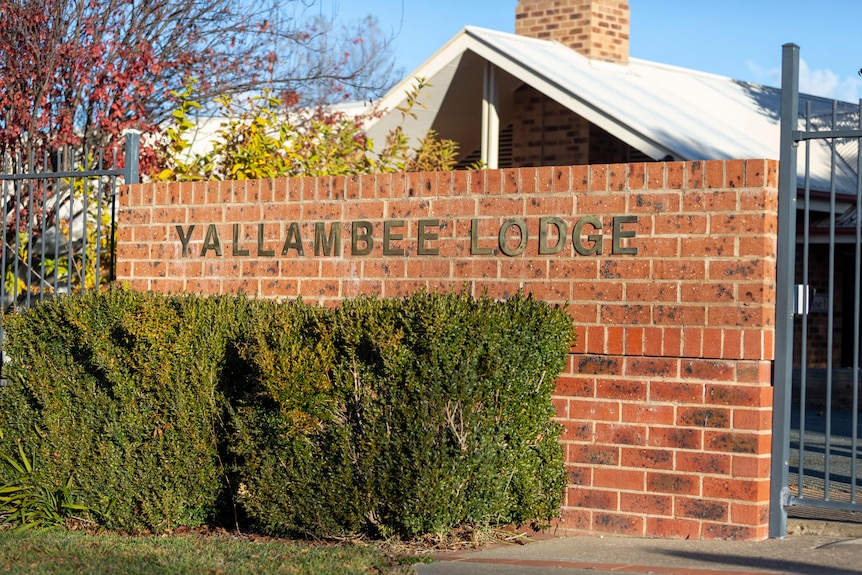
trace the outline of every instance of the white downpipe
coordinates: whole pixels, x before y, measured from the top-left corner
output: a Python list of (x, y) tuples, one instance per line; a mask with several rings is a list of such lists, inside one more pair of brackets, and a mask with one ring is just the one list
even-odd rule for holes
[(500, 122), (498, 109), (499, 97), (496, 80), (496, 67), (490, 62), (486, 61), (484, 73), (482, 112), (481, 160), (488, 169), (497, 169), (499, 165), (499, 144)]

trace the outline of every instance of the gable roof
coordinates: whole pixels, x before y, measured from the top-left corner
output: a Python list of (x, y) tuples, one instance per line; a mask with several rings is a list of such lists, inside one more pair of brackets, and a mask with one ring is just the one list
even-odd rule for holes
[[(489, 62), (504, 73), (498, 83), (501, 90), (513, 90), (525, 83), (655, 160), (671, 156), (674, 160), (779, 158), (779, 127), (780, 90), (711, 74), (632, 58), (626, 66), (592, 60), (559, 43), (467, 26), (378, 103), (383, 111), (403, 105), (403, 95), (417, 77), (425, 77), (433, 86), (425, 90), (425, 110), (416, 110), (417, 121), (403, 124), (408, 136), (420, 136), (430, 127), (463, 144), (471, 140), (465, 129), (480, 126), (484, 62)], [(838, 142), (835, 185), (840, 192), (856, 193), (857, 144), (848, 145)], [(827, 141), (814, 140), (811, 145), (811, 189), (829, 190), (831, 149)], [(832, 100), (800, 94), (800, 110), (810, 101), (814, 128), (830, 129)], [(399, 113), (386, 113), (368, 130), (371, 137), (385, 133), (403, 121)], [(858, 105), (839, 104), (839, 124), (858, 125)], [(804, 162), (800, 162), (800, 179), (803, 175)]]

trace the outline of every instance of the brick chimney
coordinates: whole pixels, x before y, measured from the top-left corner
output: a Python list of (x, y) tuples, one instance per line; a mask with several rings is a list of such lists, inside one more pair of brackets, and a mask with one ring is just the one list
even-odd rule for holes
[(625, 65), (628, 63), (629, 49), (629, 6), (627, 0), (517, 0), (515, 34), (540, 39), (554, 40), (572, 48), (591, 59), (608, 61)]

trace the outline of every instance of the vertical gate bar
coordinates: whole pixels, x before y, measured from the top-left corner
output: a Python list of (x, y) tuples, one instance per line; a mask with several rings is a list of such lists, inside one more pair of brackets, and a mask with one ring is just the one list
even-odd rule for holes
[[(831, 161), (830, 172), (829, 253), (827, 319), (826, 380), (826, 387), (824, 459), (824, 501), (830, 501), (831, 475), (831, 451), (832, 411), (834, 355), (833, 345), (834, 341), (835, 291), (835, 276), (836, 272), (835, 265), (836, 237), (835, 233), (836, 217), (836, 171), (837, 155), (836, 142), (834, 138), (830, 138)], [(831, 129), (835, 131), (837, 120), (837, 101), (832, 100), (832, 112)]]
[[(797, 481), (797, 497), (803, 497), (805, 466), (805, 444), (807, 388), (807, 359), (808, 313), (803, 313), (801, 320), (800, 386), (799, 429), (799, 442), (798, 451), (799, 459)], [(809, 262), (810, 240), (810, 169), (811, 141), (805, 141), (805, 145), (803, 227), (802, 286), (810, 286)], [(811, 131), (811, 101), (807, 99), (805, 113), (805, 131)], [(803, 309), (808, 310), (808, 292), (806, 288), (803, 292), (806, 301)]]
[[(6, 287), (8, 238), (9, 231), (8, 218), (8, 209), (12, 193), (9, 189), (10, 184), (14, 186), (14, 183), (7, 181), (3, 181), (3, 218), (2, 222), (3, 226), (3, 236), (2, 255), (0, 255), (0, 270), (2, 270), (2, 278), (0, 278), (0, 302), (2, 302), (3, 308), (0, 312), (0, 319), (7, 310), (5, 302), (7, 293)], [(6, 335), (2, 330), (2, 326), (0, 326), (0, 342), (4, 341)], [(4, 173), (6, 172), (4, 159)], [(4, 357), (0, 354), (0, 358)]]
[(43, 301), (45, 297), (46, 285), (45, 279), (46, 273), (46, 240), (45, 236), (47, 215), (47, 192), (49, 180), (47, 178), (49, 166), (50, 156), (47, 150), (43, 154), (43, 164), (46, 178), (41, 181), (41, 200), (40, 235), (41, 245), (40, 262), (39, 283), (40, 287), (39, 294), (39, 301)]
[[(87, 288), (86, 284), (87, 278), (87, 251), (89, 227), (88, 222), (89, 177), (86, 174), (82, 176), (83, 185), (82, 192), (82, 203), (83, 207), (82, 216), (82, 235), (81, 258), (81, 293), (85, 292)], [(89, 169), (89, 157), (86, 148), (83, 152), (85, 160), (85, 170)]]
[(108, 246), (109, 252), (109, 282), (112, 283), (116, 281), (116, 233), (115, 229), (116, 223), (115, 207), (117, 194), (118, 180), (115, 176), (111, 181), (110, 199), (111, 205), (110, 215), (109, 242)]
[[(124, 185), (130, 185), (137, 184), (139, 179), (139, 151), (140, 133), (135, 131), (129, 131), (125, 137), (124, 162)], [(110, 282), (116, 281), (116, 213), (117, 191), (117, 183), (116, 178), (112, 181), (111, 204), (110, 247)]]
[[(855, 251), (854, 300), (853, 357), (853, 381), (851, 426), (851, 462), (850, 501), (855, 504), (857, 500), (857, 455), (859, 398), (860, 304), (862, 300), (862, 289), (860, 289), (860, 279), (862, 279), (862, 138), (857, 138), (857, 188), (856, 192)], [(861, 98), (857, 109), (858, 119), (857, 126), (862, 130), (862, 100)]]
[[(115, 230), (115, 198), (116, 198), (119, 175), (111, 178), (109, 197), (110, 205), (106, 204), (106, 209), (108, 209), (109, 222), (107, 243), (108, 255), (108, 283), (111, 284), (116, 280), (115, 267), (115, 240), (114, 236)], [(119, 155), (118, 148), (114, 147), (113, 155), (114, 167), (118, 166)]]
[[(60, 232), (60, 220), (61, 178), (55, 178), (54, 195), (54, 218), (55, 226), (54, 251), (54, 270), (53, 293), (57, 295), (59, 287), (59, 255), (61, 237)], [(57, 161), (58, 171), (62, 170), (63, 155), (62, 148), (58, 148), (57, 153)]]
[(126, 133), (125, 139), (124, 176), (124, 183), (127, 185), (139, 184), (139, 150), (141, 133), (135, 130), (131, 130)]
[(27, 222), (27, 250), (26, 267), (27, 281), (25, 282), (26, 290), (25, 306), (29, 308), (32, 304), (31, 298), (33, 277), (32, 258), (33, 234), (33, 205), (34, 185), (36, 176), (34, 162), (34, 152), (31, 148), (28, 158), (28, 170), (31, 177), (28, 181), (28, 199)]
[[(108, 243), (109, 255), (108, 282), (112, 284), (116, 281), (115, 237), (115, 222), (116, 202), (118, 177), (115, 176), (111, 178), (110, 191), (110, 221)], [(116, 147), (114, 150), (114, 166), (118, 166), (118, 152)], [(125, 159), (126, 164), (129, 160)]]
[(773, 421), (770, 500), (769, 535), (774, 538), (786, 537), (787, 515), (784, 505), (787, 494), (790, 420), (790, 408), (792, 380), (793, 322), (793, 300), (791, 296), (794, 283), (796, 199), (797, 188), (796, 149), (793, 132), (797, 129), (798, 121), (799, 48), (794, 44), (785, 44), (782, 48), (781, 135), (780, 145), (777, 276), (774, 382)]
[[(2, 222), (3, 227), (2, 244), (2, 254), (0, 254), (0, 260), (3, 260), (0, 264), (0, 378), (3, 378), (2, 369), (4, 363), (3, 344), (5, 338), (3, 324), (3, 317), (5, 310), (4, 302), (5, 266), (6, 238), (6, 219), (4, 214)], [(6, 174), (6, 156), (4, 153), (0, 159), (0, 174)], [(0, 183), (0, 189), (2, 189), (2, 199), (5, 211), (6, 201), (6, 180)]]
[[(66, 287), (67, 291), (67, 295), (72, 293), (73, 277), (74, 264), (73, 253), (74, 219), (73, 215), (74, 207), (75, 191), (74, 189), (77, 177), (71, 175), (70, 179), (68, 209), (68, 231), (67, 254), (67, 270), (68, 268), (67, 279), (68, 283)], [(70, 147), (69, 152), (70, 156), (69, 160), (70, 164), (74, 165), (74, 150)]]
[[(95, 238), (96, 246), (95, 263), (95, 288), (98, 292), (100, 281), (101, 253), (101, 226), (102, 206), (101, 202), (102, 190), (102, 185), (101, 178), (98, 178), (95, 185), (95, 197), (97, 205), (96, 209), (97, 213), (95, 228)], [(101, 170), (103, 162), (104, 149), (99, 149), (99, 165)]]
[[(14, 237), (13, 270), (13, 286), (12, 293), (13, 297), (12, 301), (14, 306), (17, 306), (18, 301), (18, 287), (19, 259), (20, 250), (19, 246), (20, 236), (19, 230), (20, 226), (20, 197), (21, 181), (17, 180), (14, 185), (15, 193), (14, 211), (13, 222)], [(20, 154), (16, 154), (16, 171), (20, 173), (21, 165), (21, 161)]]

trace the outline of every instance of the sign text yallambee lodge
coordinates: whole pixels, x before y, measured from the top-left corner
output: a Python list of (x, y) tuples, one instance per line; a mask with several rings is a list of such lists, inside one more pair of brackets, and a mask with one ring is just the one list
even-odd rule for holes
[[(479, 237), (480, 218), (471, 218), (470, 255), (491, 255), (497, 247), (502, 254), (512, 257), (522, 254), (531, 242), (537, 241), (539, 255), (559, 254), (569, 243), (577, 254), (584, 256), (601, 255), (605, 253), (604, 225), (601, 219), (591, 216), (580, 218), (570, 223), (560, 217), (550, 216), (541, 218), (531, 227), (524, 218), (510, 218), (500, 225), (496, 240)], [(399, 245), (406, 237), (407, 222), (402, 219), (391, 219), (376, 223), (365, 220), (349, 221), (350, 254), (342, 254), (342, 230), (346, 230), (345, 221), (319, 221), (313, 223), (313, 232), (303, 230), (302, 222), (284, 222), (280, 254), (287, 257), (322, 256), (365, 256), (372, 253), (377, 242), (381, 242), (383, 256), (406, 256), (409, 252)], [(176, 225), (175, 230), (182, 247), (182, 258), (211, 255), (226, 256), (225, 239), (220, 236), (217, 224), (211, 223), (207, 225)], [(228, 255), (235, 256), (277, 257), (277, 250), (265, 247), (264, 223), (233, 223)], [(637, 233), (629, 224), (638, 224), (638, 216), (627, 215), (611, 217), (611, 255), (637, 255), (638, 248), (629, 244)], [(416, 220), (413, 237), (416, 241), (416, 255), (439, 256), (439, 248), (435, 244), (440, 237), (441, 219), (428, 218)], [(192, 253), (190, 242), (202, 240), (199, 254)]]

